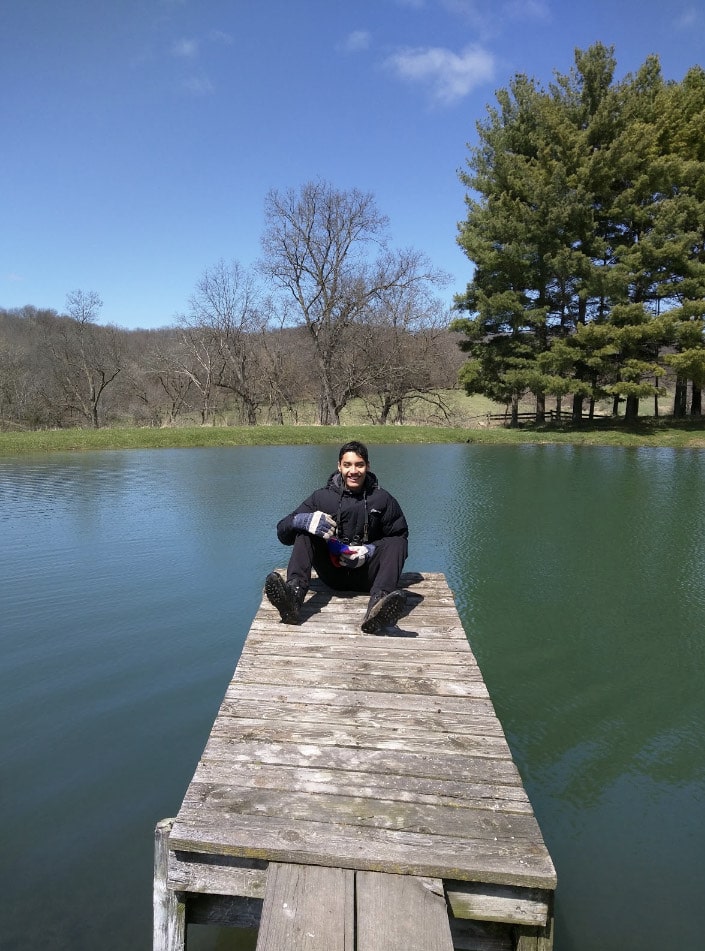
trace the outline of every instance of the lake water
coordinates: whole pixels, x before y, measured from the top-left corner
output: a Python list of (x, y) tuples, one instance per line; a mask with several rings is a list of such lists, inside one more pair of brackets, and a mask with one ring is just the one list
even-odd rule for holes
[[(381, 481), (401, 502), (412, 528), (408, 570), (443, 571), (454, 589), (459, 610), (532, 801), (558, 872), (556, 951), (700, 951), (705, 931), (705, 615), (705, 453), (687, 450), (449, 446), (372, 447), (372, 464)], [(317, 446), (61, 454), (0, 460), (0, 792), (2, 819), (0, 946), (7, 951), (121, 951), (151, 948), (152, 834), (156, 821), (177, 812), (261, 597), (264, 575), (287, 560), (273, 526), (334, 469), (335, 451)], [(253, 935), (198, 927), (189, 946), (204, 951), (254, 949)]]

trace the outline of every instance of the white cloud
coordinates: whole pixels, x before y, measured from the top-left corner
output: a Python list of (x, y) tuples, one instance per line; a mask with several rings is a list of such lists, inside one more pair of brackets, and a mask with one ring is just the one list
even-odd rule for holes
[(371, 42), (371, 36), (369, 32), (364, 30), (357, 30), (350, 33), (346, 38), (344, 44), (345, 51), (353, 53), (363, 51), (369, 49)]
[(433, 99), (442, 104), (449, 105), (463, 98), (479, 85), (493, 79), (495, 61), (491, 53), (476, 46), (468, 46), (459, 54), (445, 48), (435, 47), (399, 51), (387, 59), (386, 65), (395, 72), (397, 76), (406, 81), (424, 83), (430, 87)]
[(197, 40), (184, 38), (175, 42), (172, 47), (172, 54), (175, 56), (185, 58), (193, 58), (197, 56), (199, 47)]

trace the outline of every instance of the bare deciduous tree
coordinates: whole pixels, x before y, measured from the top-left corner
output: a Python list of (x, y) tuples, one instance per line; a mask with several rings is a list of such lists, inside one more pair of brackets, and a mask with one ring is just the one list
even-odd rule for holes
[(354, 342), (355, 329), (378, 297), (394, 288), (408, 288), (438, 278), (422, 256), (414, 251), (393, 252), (387, 249), (387, 219), (378, 210), (372, 195), (355, 189), (342, 191), (325, 182), (310, 182), (299, 190), (271, 191), (266, 198), (262, 270), (296, 302), (298, 312), (311, 337), (319, 380), (319, 419), (322, 424), (339, 423), (341, 411), (352, 397), (361, 391), (366, 371)]
[(114, 326), (98, 327), (97, 322), (102, 303), (97, 293), (77, 290), (67, 294), (67, 306), (68, 318), (54, 322), (50, 329), (47, 344), (53, 358), (53, 370), (66, 407), (91, 424), (95, 429), (101, 425), (99, 408), (107, 387), (114, 382), (123, 367), (123, 357), (120, 332)]
[(190, 300), (190, 312), (179, 320), (183, 335), (200, 367), (197, 379), (233, 393), (237, 398), (243, 421), (251, 425), (256, 424), (258, 408), (267, 402), (267, 381), (263, 371), (261, 352), (267, 327), (267, 315), (262, 306), (253, 276), (236, 261), (227, 266), (222, 260), (203, 273)]
[(423, 401), (432, 406), (436, 415), (448, 419), (448, 409), (439, 390), (454, 384), (455, 374), (443, 374), (443, 342), (448, 333), (448, 316), (441, 301), (433, 295), (431, 285), (412, 283), (407, 285), (398, 285), (380, 292), (366, 315), (365, 333), (360, 337), (360, 346), (365, 353), (366, 379), (363, 395), (368, 415), (376, 424), (384, 425), (391, 419), (397, 423), (404, 423), (407, 406), (412, 400)]
[(131, 415), (135, 422), (147, 422), (151, 425), (175, 425), (181, 416), (194, 408), (194, 395), (197, 391), (191, 376), (182, 369), (189, 359), (180, 334), (176, 328), (169, 327), (156, 330), (141, 330), (129, 332), (128, 343), (131, 352), (127, 372), (129, 378)]

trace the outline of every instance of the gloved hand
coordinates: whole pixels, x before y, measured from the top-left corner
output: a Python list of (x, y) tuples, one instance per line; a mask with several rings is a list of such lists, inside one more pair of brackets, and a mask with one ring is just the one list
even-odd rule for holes
[(331, 538), (334, 534), (336, 529), (336, 521), (329, 515), (321, 511), (316, 511), (312, 513), (299, 513), (293, 516), (293, 525), (295, 529), (314, 535), (326, 540)]
[(330, 538), (327, 543), (331, 560), (336, 567), (350, 567), (355, 568), (360, 567), (371, 557), (375, 550), (374, 544), (358, 545), (351, 545), (334, 538)]

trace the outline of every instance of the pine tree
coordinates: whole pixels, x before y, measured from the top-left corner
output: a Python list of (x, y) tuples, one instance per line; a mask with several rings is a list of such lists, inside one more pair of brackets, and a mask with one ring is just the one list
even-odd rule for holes
[[(568, 75), (558, 75), (547, 92), (526, 76), (516, 76), (478, 127), (478, 139), (461, 179), (468, 189), (466, 219), (459, 227), (458, 241), (475, 266), (473, 279), (455, 305), (463, 314), (453, 325), (466, 334), (461, 344), (469, 358), (460, 376), (467, 390), (512, 403), (512, 424), (517, 423), (519, 399), (528, 391), (536, 395), (536, 421), (544, 420), (546, 394), (573, 394), (573, 419), (582, 419), (585, 398), (593, 414), (595, 400), (612, 396), (614, 409), (624, 400), (627, 420), (637, 419), (640, 399), (652, 395), (657, 408), (663, 374), (669, 364), (678, 376), (680, 391), (689, 379), (693, 388), (692, 406), (699, 413), (705, 285), (705, 148), (700, 131), (705, 117), (705, 72), (692, 69), (681, 84), (664, 82), (657, 57), (649, 57), (636, 73), (616, 83), (614, 50), (598, 43), (586, 51), (575, 50), (575, 66)], [(664, 357), (667, 346), (676, 351)]]

